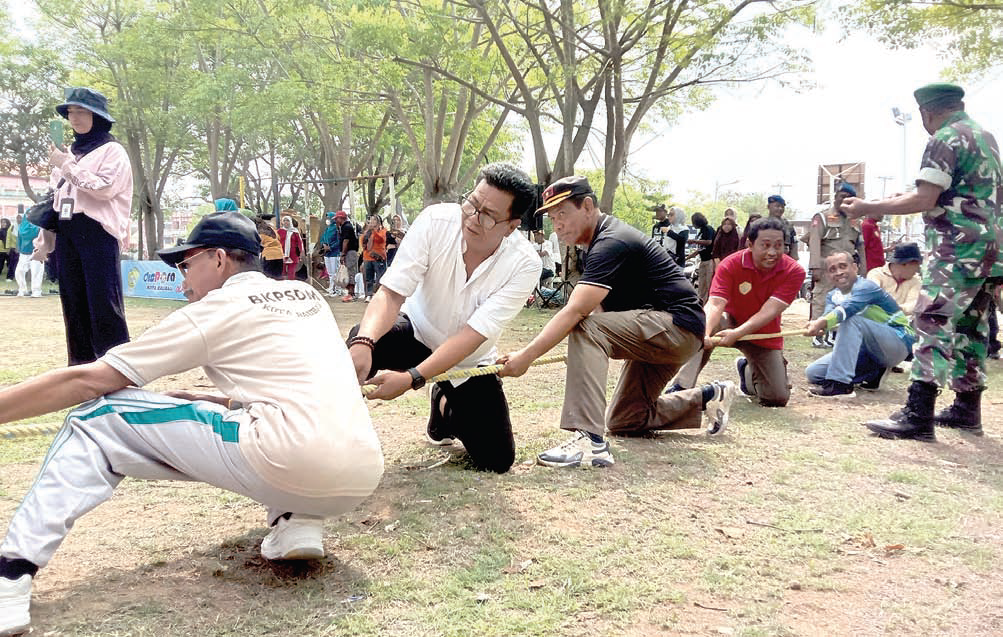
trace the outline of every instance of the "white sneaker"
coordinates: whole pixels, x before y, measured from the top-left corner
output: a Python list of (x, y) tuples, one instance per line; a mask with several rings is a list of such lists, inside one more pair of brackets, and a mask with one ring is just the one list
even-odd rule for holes
[(24, 297), (28, 295), (27, 294), (25, 291), (21, 290), (19, 290), (16, 296), (20, 297)]
[(32, 292), (31, 297), (35, 298), (39, 298), (42, 297), (42, 293), (39, 291), (35, 292)]
[(32, 577), (26, 573), (16, 580), (0, 577), (0, 636), (5, 637), (23, 634), (29, 630), (30, 624), (30, 615), (29, 611), (32, 585)]
[(573, 438), (539, 455), (537, 460), (540, 465), (551, 467), (610, 467), (615, 463), (611, 454), (608, 442), (605, 440), (601, 443), (594, 443), (586, 433), (579, 431)]
[(712, 384), (715, 389), (715, 394), (708, 402), (704, 411), (705, 427), (707, 435), (718, 435), (724, 432), (728, 424), (730, 408), (738, 391), (732, 381), (716, 381)]
[(299, 560), (320, 559), (325, 556), (323, 544), (323, 519), (299, 518), (293, 515), (288, 520), (281, 516), (268, 535), (261, 541), (261, 556), (268, 560)]

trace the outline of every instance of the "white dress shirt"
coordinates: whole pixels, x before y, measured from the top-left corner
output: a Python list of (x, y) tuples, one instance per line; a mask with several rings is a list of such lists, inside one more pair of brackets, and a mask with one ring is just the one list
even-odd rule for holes
[(382, 285), (407, 298), (401, 310), (410, 318), (417, 339), (433, 351), (466, 325), (486, 338), (485, 342), (456, 367), (462, 369), (494, 364), (498, 356), (496, 343), (504, 327), (522, 309), (540, 277), (542, 266), (537, 252), (520, 232), (513, 232), (504, 239), (496, 251), (477, 267), (468, 280), (463, 257), (466, 247), (462, 232), (462, 212), (458, 204), (445, 203), (428, 206), (417, 218), (401, 242), (393, 263), (380, 280)]

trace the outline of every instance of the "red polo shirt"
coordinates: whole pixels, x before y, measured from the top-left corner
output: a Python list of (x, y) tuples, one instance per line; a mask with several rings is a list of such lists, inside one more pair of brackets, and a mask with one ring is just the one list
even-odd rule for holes
[[(714, 274), (709, 296), (726, 299), (725, 311), (734, 319), (736, 326), (744, 323), (761, 309), (769, 298), (775, 298), (788, 305), (796, 298), (805, 278), (805, 270), (799, 263), (787, 255), (783, 255), (771, 270), (759, 270), (754, 266), (750, 249), (744, 249), (730, 255), (721, 261)], [(783, 349), (783, 337), (752, 341), (756, 345), (771, 349)], [(760, 329), (757, 333), (776, 333), (781, 331), (781, 318), (779, 314), (775, 319)]]

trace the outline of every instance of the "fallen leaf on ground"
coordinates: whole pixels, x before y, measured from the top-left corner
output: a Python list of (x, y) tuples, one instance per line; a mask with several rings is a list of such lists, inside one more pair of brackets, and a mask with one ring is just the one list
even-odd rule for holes
[(899, 551), (905, 548), (905, 544), (894, 544), (892, 545), (886, 545), (884, 548), (885, 551)]
[(740, 528), (734, 527), (715, 527), (714, 530), (720, 533), (726, 537), (730, 539), (737, 539), (743, 537), (745, 533), (745, 530)]
[(545, 587), (546, 582), (539, 580), (531, 581), (528, 586), (529, 590), (536, 590)]

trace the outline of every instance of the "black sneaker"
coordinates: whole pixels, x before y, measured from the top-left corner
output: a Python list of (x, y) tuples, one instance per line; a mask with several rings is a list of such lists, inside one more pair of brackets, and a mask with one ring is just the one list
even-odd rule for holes
[(437, 446), (449, 446), (454, 444), (455, 440), (445, 429), (445, 418), (441, 413), (439, 405), (442, 395), (442, 391), (437, 384), (433, 384), (431, 391), (431, 410), (426, 430), (426, 440), (431, 444)]
[(816, 385), (808, 389), (809, 395), (820, 397), (842, 397), (851, 398), (856, 396), (852, 384), (826, 379), (820, 385)]
[(893, 368), (882, 368), (880, 372), (865, 381), (861, 382), (859, 385), (861, 389), (869, 391), (877, 391), (881, 390), (888, 376), (891, 372)]
[(748, 363), (747, 358), (740, 356), (736, 358), (735, 363), (739, 378), (739, 388), (742, 394), (746, 396), (750, 396), (752, 395), (747, 386), (745, 373)]
[(686, 389), (677, 383), (674, 383), (665, 390), (662, 394), (667, 394), (674, 393)]
[(811, 344), (813, 348), (820, 349), (828, 347), (824, 340), (822, 336), (815, 335), (812, 340)]

